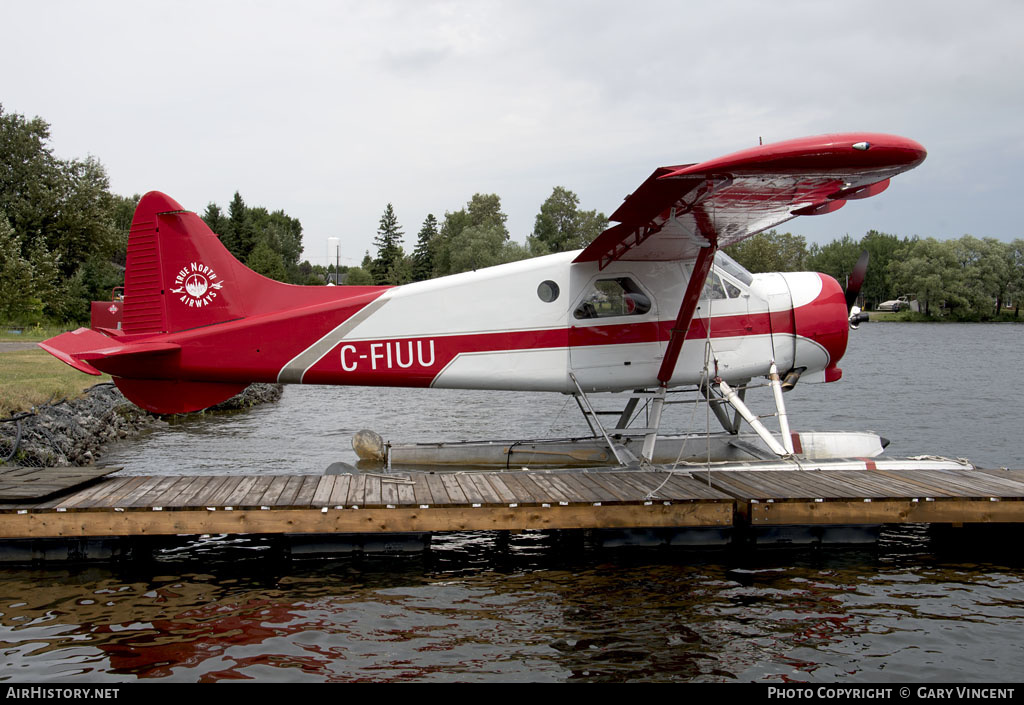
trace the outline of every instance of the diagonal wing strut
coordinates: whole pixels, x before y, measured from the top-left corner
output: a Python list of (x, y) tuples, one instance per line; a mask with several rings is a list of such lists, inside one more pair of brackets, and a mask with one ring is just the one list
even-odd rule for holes
[(704, 285), (714, 261), (714, 256), (717, 249), (717, 236), (714, 228), (707, 217), (706, 211), (702, 208), (697, 219), (702, 234), (708, 242), (699, 251), (681, 303), (657, 377), (659, 384), (657, 394), (652, 403), (652, 411), (649, 431), (645, 437), (641, 456), (648, 461), (652, 459), (668, 385), (674, 373), (686, 335), (696, 311)]

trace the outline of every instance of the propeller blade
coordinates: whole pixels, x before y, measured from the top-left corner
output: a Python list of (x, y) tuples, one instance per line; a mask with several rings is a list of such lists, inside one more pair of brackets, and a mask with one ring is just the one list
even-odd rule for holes
[(852, 272), (849, 277), (845, 296), (848, 312), (852, 313), (852, 309), (856, 302), (865, 279), (869, 258), (869, 253), (865, 249), (861, 254)]

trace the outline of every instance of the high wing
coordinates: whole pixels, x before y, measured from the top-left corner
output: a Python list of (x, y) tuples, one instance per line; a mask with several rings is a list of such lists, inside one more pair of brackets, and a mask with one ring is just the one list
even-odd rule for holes
[(885, 134), (854, 133), (804, 138), (751, 148), (703, 163), (658, 168), (609, 218), (618, 223), (605, 231), (580, 253), (575, 262), (598, 262), (601, 270), (614, 261), (694, 261), (694, 266), (658, 377), (663, 386), (669, 381), (716, 250), (799, 216), (835, 212), (849, 200), (871, 197), (885, 190), (891, 177), (919, 165), (927, 155), (923, 147), (913, 140)]
[(614, 260), (668, 261), (673, 260), (693, 260), (706, 242), (720, 249), (800, 215), (814, 215), (836, 211), (848, 201), (875, 195), (885, 190), (891, 177), (919, 165), (927, 155), (923, 147), (913, 140), (890, 135), (855, 133), (805, 138), (760, 146), (702, 163), (658, 168), (609, 218), (618, 223), (601, 234), (574, 260), (578, 262), (599, 261), (602, 268)]

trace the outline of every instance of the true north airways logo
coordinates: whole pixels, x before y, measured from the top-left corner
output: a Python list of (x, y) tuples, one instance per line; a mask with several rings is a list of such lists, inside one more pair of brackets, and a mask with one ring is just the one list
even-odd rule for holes
[(199, 308), (210, 305), (217, 298), (219, 290), (223, 287), (223, 282), (219, 281), (216, 273), (209, 267), (200, 263), (193, 262), (179, 271), (175, 279), (175, 288), (170, 289), (171, 293), (180, 295), (180, 301), (191, 307)]

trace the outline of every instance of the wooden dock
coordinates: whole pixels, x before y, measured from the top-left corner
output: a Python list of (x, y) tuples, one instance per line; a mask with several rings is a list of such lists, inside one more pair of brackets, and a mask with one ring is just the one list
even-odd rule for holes
[(103, 476), (103, 469), (90, 469), (87, 484), (55, 490), (40, 478), (60, 470), (21, 471), (21, 482), (47, 488), (47, 495), (0, 503), (0, 539), (59, 539), (220, 534), (247, 535), (374, 534), (498, 530), (705, 528), (754, 530), (776, 526), (871, 525), (894, 523), (1024, 523), (1024, 471), (993, 470), (719, 471), (684, 473), (602, 470), (312, 475)]

